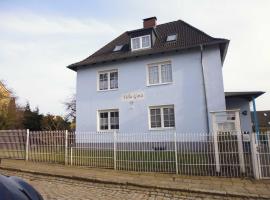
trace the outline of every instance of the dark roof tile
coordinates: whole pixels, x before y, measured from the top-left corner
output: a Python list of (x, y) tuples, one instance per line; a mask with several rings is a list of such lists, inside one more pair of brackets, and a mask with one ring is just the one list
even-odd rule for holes
[[(81, 61), (68, 66), (68, 68), (72, 69), (76, 71), (78, 67), (89, 66), (94, 64), (113, 61), (123, 59), (146, 55), (148, 55), (165, 52), (186, 49), (196, 47), (200, 45), (217, 44), (225, 44), (227, 45), (229, 41), (225, 39), (215, 38), (208, 35), (194, 27), (181, 20), (176, 21), (158, 25), (154, 29), (156, 36), (156, 40), (152, 48), (144, 50), (136, 51), (130, 51), (130, 34), (136, 32), (140, 31), (144, 31), (146, 29), (139, 29), (131, 31), (126, 32), (122, 34), (118, 37), (91, 55), (87, 58)], [(177, 40), (172, 42), (166, 42), (166, 37), (171, 34), (177, 34)], [(116, 45), (125, 45), (124, 51), (113, 52), (113, 50)], [(223, 50), (221, 53), (227, 52)]]

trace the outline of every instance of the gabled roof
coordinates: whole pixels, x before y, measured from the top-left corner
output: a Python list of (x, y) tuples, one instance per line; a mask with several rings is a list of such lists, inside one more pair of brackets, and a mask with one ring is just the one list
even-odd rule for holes
[(256, 98), (260, 96), (266, 92), (260, 91), (246, 91), (244, 92), (225, 92), (225, 97), (228, 98), (238, 97), (247, 99), (247, 100), (251, 101), (253, 97)]
[[(147, 29), (139, 29), (125, 32), (115, 39), (109, 43), (87, 58), (81, 61), (68, 66), (69, 69), (76, 70), (80, 67), (95, 65), (95, 64), (115, 61), (128, 59), (131, 58), (150, 55), (161, 53), (171, 52), (186, 49), (198, 47), (201, 45), (207, 45), (218, 44), (221, 50), (221, 55), (222, 61), (224, 60), (229, 41), (228, 39), (214, 38), (181, 20), (175, 21), (158, 25), (154, 28), (152, 28), (156, 36), (156, 39), (153, 45), (150, 49), (136, 51), (130, 51), (130, 35), (135, 32), (141, 32)], [(177, 40), (173, 42), (166, 42), (167, 36), (172, 34), (177, 34)], [(121, 51), (112, 52), (116, 45), (124, 45)]]

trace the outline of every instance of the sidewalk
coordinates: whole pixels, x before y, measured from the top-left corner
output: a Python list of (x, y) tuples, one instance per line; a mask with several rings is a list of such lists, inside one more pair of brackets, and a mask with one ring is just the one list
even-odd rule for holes
[(210, 194), (231, 197), (258, 199), (270, 199), (270, 180), (257, 180), (247, 179), (229, 178), (209, 177), (189, 176), (185, 176), (173, 174), (147, 173), (142, 173), (122, 171), (118, 171), (106, 169), (88, 168), (68, 166), (55, 164), (41, 163), (27, 162), (20, 160), (1, 160), (0, 169), (14, 170), (17, 171), (34, 173), (36, 174), (50, 176), (61, 177), (94, 182), (109, 183), (136, 186), (146, 188), (152, 188), (172, 190)]

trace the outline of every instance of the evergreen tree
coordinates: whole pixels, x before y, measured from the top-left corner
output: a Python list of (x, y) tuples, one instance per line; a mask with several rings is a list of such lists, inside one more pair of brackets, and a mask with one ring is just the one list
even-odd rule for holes
[(43, 115), (39, 114), (39, 110), (38, 107), (33, 111), (31, 111), (30, 105), (28, 101), (24, 109), (23, 120), (23, 124), (25, 129), (28, 129), (33, 131), (37, 131), (41, 130), (41, 123)]

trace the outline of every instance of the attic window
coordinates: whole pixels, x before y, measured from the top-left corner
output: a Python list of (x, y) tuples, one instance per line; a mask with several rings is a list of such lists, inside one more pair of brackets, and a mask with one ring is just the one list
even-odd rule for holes
[(167, 42), (176, 41), (177, 37), (177, 34), (171, 34), (173, 35), (168, 35), (166, 40)]
[(122, 49), (123, 45), (116, 45), (114, 49), (112, 50), (115, 52), (120, 51)]
[(134, 52), (134, 50), (146, 49), (151, 47), (151, 39), (150, 35), (146, 35), (142, 36), (133, 38), (131, 38), (131, 48)]

